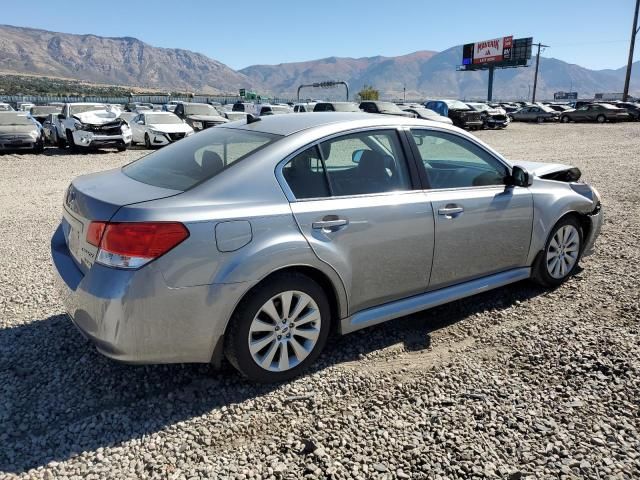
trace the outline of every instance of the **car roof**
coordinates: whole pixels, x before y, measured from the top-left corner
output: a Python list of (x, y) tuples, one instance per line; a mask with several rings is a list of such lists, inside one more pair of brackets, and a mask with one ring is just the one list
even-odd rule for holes
[(337, 132), (345, 127), (361, 128), (365, 127), (409, 125), (418, 126), (437, 126), (442, 129), (448, 127), (440, 123), (430, 121), (398, 116), (382, 115), (372, 115), (368, 113), (350, 112), (314, 112), (312, 113), (302, 113), (294, 115), (279, 115), (263, 117), (258, 121), (250, 123), (237, 122), (226, 125), (222, 128), (236, 128), (286, 136), (305, 130), (322, 127), (328, 125), (334, 125)]

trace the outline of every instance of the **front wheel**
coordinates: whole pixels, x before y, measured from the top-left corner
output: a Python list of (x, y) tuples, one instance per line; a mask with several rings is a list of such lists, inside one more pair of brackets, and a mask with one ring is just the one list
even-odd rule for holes
[(330, 327), (330, 309), (326, 295), (321, 287), (309, 277), (297, 273), (279, 274), (253, 289), (243, 300), (233, 314), (225, 339), (225, 353), (231, 364), (243, 375), (252, 381), (263, 383), (286, 381), (300, 374), (315, 361), (325, 345)]
[(567, 116), (565, 115), (560, 118), (562, 119), (560, 119), (562, 123), (568, 123), (570, 122), (570, 118)]
[(147, 134), (149, 133), (145, 133), (144, 140), (145, 148), (147, 149), (151, 149), (152, 147), (149, 135)]
[(598, 123), (605, 123), (606, 121), (606, 117), (603, 115), (598, 115), (596, 119)]
[(536, 282), (547, 287), (557, 287), (573, 274), (577, 267), (582, 250), (583, 232), (579, 221), (573, 216), (563, 218), (554, 226), (545, 245), (544, 251), (539, 254), (533, 268), (532, 279)]
[(544, 123), (545, 120), (544, 117), (540, 116), (538, 116), (536, 120), (538, 124)]

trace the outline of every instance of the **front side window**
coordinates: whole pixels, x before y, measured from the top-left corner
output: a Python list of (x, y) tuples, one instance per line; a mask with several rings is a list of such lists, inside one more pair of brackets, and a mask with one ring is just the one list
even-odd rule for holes
[(232, 165), (281, 138), (277, 135), (227, 128), (218, 127), (208, 129), (197, 135), (193, 135), (146, 156), (126, 166), (122, 170), (126, 175), (140, 182), (160, 187), (184, 191), (198, 184), (215, 176), (227, 167)]
[(504, 179), (508, 172), (507, 167), (483, 149), (462, 137), (453, 134), (424, 130), (412, 130), (411, 132), (421, 158), (430, 188), (434, 189), (457, 188), (494, 185), (504, 185)]

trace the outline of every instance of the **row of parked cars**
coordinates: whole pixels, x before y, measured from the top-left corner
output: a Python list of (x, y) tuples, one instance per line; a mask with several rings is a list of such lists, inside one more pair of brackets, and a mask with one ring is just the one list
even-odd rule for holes
[(76, 151), (93, 148), (115, 148), (122, 152), (133, 144), (143, 144), (149, 149), (166, 145), (205, 129), (228, 122), (267, 115), (313, 112), (360, 112), (418, 118), (454, 125), (467, 130), (506, 128), (511, 121), (529, 121), (541, 123), (551, 121), (564, 122), (593, 121), (598, 123), (636, 120), (640, 120), (640, 104), (631, 102), (599, 103), (580, 100), (572, 104), (540, 102), (534, 104), (525, 102), (507, 103), (464, 102), (459, 100), (441, 99), (417, 103), (396, 103), (385, 101), (363, 101), (358, 104), (353, 102), (313, 101), (285, 104), (238, 102), (230, 104), (172, 101), (163, 105), (135, 102), (124, 105), (96, 103), (55, 103), (40, 105), (24, 102), (17, 104), (15, 109), (7, 103), (0, 103), (0, 150), (31, 150), (40, 153), (47, 144)]
[(632, 102), (607, 102), (577, 101), (570, 104), (564, 103), (538, 102), (534, 104), (525, 102), (518, 104), (507, 103), (499, 105), (506, 110), (509, 117), (514, 121), (525, 121), (541, 123), (551, 121), (556, 121), (565, 123), (574, 122), (596, 122), (600, 123), (624, 121), (640, 121), (640, 104)]

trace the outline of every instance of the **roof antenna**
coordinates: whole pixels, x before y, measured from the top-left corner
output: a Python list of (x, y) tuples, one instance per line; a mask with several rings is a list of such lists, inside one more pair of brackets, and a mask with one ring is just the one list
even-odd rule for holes
[(251, 114), (247, 114), (247, 124), (249, 124), (257, 122), (261, 120), (262, 119)]

